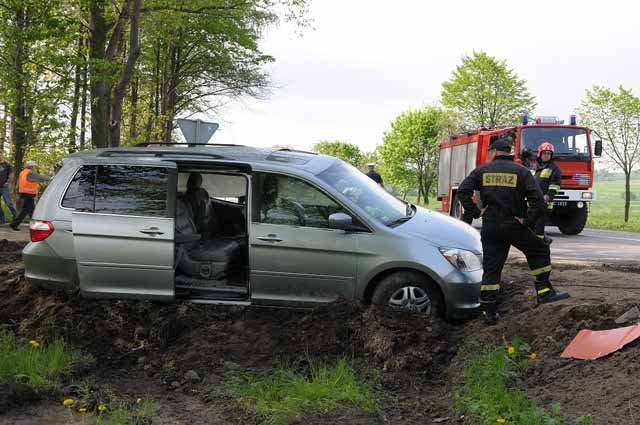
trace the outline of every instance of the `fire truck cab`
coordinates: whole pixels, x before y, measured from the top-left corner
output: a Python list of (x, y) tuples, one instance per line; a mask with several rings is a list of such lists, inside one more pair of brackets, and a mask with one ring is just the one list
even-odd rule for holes
[[(492, 129), (483, 129), (452, 135), (440, 144), (440, 153), (438, 183), (438, 199), (442, 201), (442, 211), (458, 218), (462, 217), (463, 209), (456, 195), (458, 186), (473, 169), (487, 161), (487, 149), (492, 141), (506, 134), (515, 136), (514, 160), (530, 168), (535, 170), (538, 145), (548, 141), (554, 145), (554, 160), (561, 170), (561, 188), (554, 198), (550, 224), (558, 227), (563, 234), (578, 235), (583, 229), (587, 221), (589, 206), (596, 198), (596, 193), (592, 190), (594, 171), (593, 157), (602, 155), (602, 141), (596, 140), (592, 151), (591, 132), (588, 128), (577, 125), (575, 115), (571, 115), (569, 126), (555, 117), (537, 117), (534, 123), (529, 123), (528, 116), (523, 117), (523, 125)], [(475, 196), (476, 202), (481, 203), (480, 196)]]

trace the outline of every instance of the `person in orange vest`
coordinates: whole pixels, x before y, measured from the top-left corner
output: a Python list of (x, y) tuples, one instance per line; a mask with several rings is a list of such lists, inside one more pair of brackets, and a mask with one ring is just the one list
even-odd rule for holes
[(48, 181), (49, 177), (38, 174), (35, 170), (36, 165), (34, 161), (28, 160), (25, 164), (25, 168), (19, 173), (18, 182), (18, 193), (21, 203), (21, 209), (17, 217), (11, 222), (10, 227), (18, 232), (20, 223), (23, 221), (26, 216), (32, 217), (35, 206), (35, 199), (38, 193), (39, 183)]

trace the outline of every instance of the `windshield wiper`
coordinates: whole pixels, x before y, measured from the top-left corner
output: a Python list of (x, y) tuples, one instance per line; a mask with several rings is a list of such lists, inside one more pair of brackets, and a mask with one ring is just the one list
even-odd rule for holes
[(390, 227), (395, 227), (410, 220), (413, 216), (414, 215), (409, 215), (411, 216), (405, 216), (391, 221), (385, 224)]

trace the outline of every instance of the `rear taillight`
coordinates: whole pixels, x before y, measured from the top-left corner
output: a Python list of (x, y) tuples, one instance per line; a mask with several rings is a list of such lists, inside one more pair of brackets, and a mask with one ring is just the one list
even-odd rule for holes
[(29, 228), (30, 228), (30, 237), (32, 242), (36, 242), (44, 240), (50, 236), (54, 232), (54, 228), (53, 223), (47, 221), (35, 220), (31, 220)]

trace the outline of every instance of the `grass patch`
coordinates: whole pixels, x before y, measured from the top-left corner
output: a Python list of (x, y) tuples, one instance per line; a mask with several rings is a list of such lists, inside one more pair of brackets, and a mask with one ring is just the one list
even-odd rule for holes
[(280, 367), (269, 373), (255, 374), (240, 372), (227, 373), (227, 387), (245, 409), (254, 411), (269, 424), (287, 424), (296, 419), (303, 413), (328, 412), (342, 405), (357, 407), (367, 412), (377, 411), (380, 394), (374, 387), (358, 377), (351, 363), (343, 357), (333, 367), (325, 364), (311, 364), (309, 378), (296, 374), (286, 367)]
[(13, 333), (4, 330), (0, 332), (0, 383), (22, 382), (37, 388), (54, 388), (58, 386), (62, 377), (70, 374), (75, 365), (91, 363), (94, 359), (89, 356), (85, 356), (76, 351), (66, 349), (61, 339), (56, 339), (48, 344), (32, 340), (27, 344), (19, 342)]
[(465, 383), (458, 396), (458, 406), (474, 419), (476, 423), (483, 425), (508, 424), (529, 425), (560, 425), (565, 423), (560, 414), (560, 405), (554, 403), (551, 407), (551, 413), (546, 412), (527, 397), (523, 391), (513, 388), (513, 383), (523, 370), (536, 361), (536, 355), (530, 351), (530, 347), (517, 338), (511, 345), (473, 355), (465, 371)]
[[(630, 203), (629, 220), (626, 224), (624, 221), (624, 198), (625, 184), (624, 180), (609, 181), (598, 182), (593, 186), (597, 194), (597, 200), (592, 203), (590, 213), (588, 218), (587, 227), (611, 230), (619, 230), (636, 232), (640, 232), (640, 200), (636, 199), (640, 196), (640, 180), (631, 180), (630, 185), (631, 191), (633, 195)], [(633, 199), (635, 195), (636, 200)]]

